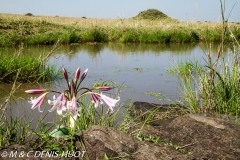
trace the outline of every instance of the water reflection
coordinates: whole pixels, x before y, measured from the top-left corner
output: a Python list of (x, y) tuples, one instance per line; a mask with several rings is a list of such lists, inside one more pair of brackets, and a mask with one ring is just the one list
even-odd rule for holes
[[(218, 53), (219, 45), (218, 43), (194, 43), (184, 44), (178, 43), (174, 44), (170, 43), (150, 44), (143, 43), (143, 44), (139, 43), (131, 44), (133, 43), (128, 44), (122, 43), (88, 43), (90, 44), (70, 45), (64, 45), (57, 47), (55, 54), (61, 54), (59, 53), (68, 54), (70, 59), (73, 55), (80, 53), (78, 52), (87, 52), (89, 56), (94, 57), (95, 57), (100, 54), (103, 50), (108, 49), (120, 55), (135, 54), (139, 53), (144, 54), (147, 52), (150, 52), (156, 54), (160, 54), (165, 52), (169, 52), (172, 54), (184, 54), (191, 53), (191, 52), (194, 48), (199, 47), (205, 52), (209, 52), (210, 49), (211, 53), (216, 55)], [(25, 55), (29, 55), (29, 54), (38, 56), (41, 54), (46, 54), (54, 47), (50, 46), (28, 46), (24, 48), (20, 46), (15, 48), (11, 48), (5, 47), (0, 49), (0, 54), (4, 55), (5, 54), (11, 54), (22, 53)], [(229, 47), (228, 46), (227, 48), (228, 44), (224, 44), (226, 45), (224, 48), (224, 53), (228, 51)]]

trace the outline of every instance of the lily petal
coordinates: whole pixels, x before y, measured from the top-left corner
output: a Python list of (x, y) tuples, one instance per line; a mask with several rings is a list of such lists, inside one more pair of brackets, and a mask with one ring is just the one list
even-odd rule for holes
[(79, 107), (78, 106), (77, 102), (75, 97), (73, 97), (70, 105), (75, 108)]
[(47, 93), (45, 93), (43, 94), (37, 98), (32, 98), (32, 96), (30, 101), (27, 101), (31, 104), (32, 104), (31, 110), (32, 109), (38, 108), (39, 112), (42, 112), (40, 109), (44, 99)]
[(92, 101), (95, 105), (95, 108), (97, 108), (99, 103), (102, 104), (104, 103), (101, 101), (101, 96), (97, 94), (92, 93), (91, 95)]
[(60, 115), (62, 115), (62, 111), (66, 111), (66, 98), (62, 92), (57, 98), (56, 100), (55, 95), (53, 97), (53, 101), (48, 100), (48, 102), (51, 106), (52, 105), (54, 106), (48, 111), (51, 112), (57, 109), (57, 113)]

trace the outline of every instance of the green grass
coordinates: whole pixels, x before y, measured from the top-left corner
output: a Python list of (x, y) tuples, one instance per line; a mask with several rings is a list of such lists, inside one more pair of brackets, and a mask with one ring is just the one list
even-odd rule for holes
[(141, 141), (145, 141), (153, 143), (159, 145), (163, 144), (165, 146), (169, 146), (182, 153), (186, 153), (191, 154), (191, 152), (187, 152), (187, 151), (186, 149), (175, 144), (173, 144), (164, 140), (160, 140), (159, 136), (158, 138), (157, 138), (153, 136), (149, 135), (151, 136), (145, 137), (141, 135), (138, 135), (134, 137)]
[(200, 73), (203, 69), (203, 68), (197, 61), (191, 60), (186, 60), (188, 61), (176, 63), (176, 65), (172, 65), (174, 66), (168, 68), (167, 71), (168, 73), (173, 74), (177, 74), (181, 77), (189, 76), (195, 74)]
[(33, 53), (29, 54), (25, 53), (26, 54), (22, 53), (23, 45), (19, 46), (18, 50), (8, 50), (8, 48), (1, 50), (0, 53), (1, 58), (0, 61), (0, 83), (12, 83), (16, 80), (18, 82), (24, 83), (45, 82), (54, 80), (58, 78), (60, 78), (60, 74), (59, 69), (57, 69), (54, 65), (50, 65), (48, 64), (48, 60), (50, 56), (56, 48), (58, 46), (58, 42), (57, 42), (48, 53), (35, 54)]
[(240, 102), (239, 98), (240, 94), (239, 71), (239, 65), (237, 61), (231, 62), (227, 62), (223, 60), (220, 67), (220, 63), (215, 68), (208, 66), (201, 72), (197, 73), (195, 77), (190, 77), (184, 78), (183, 85), (183, 98), (185, 105), (189, 107), (189, 109), (192, 113), (205, 112), (215, 112), (221, 114), (228, 114), (238, 116), (240, 116)]
[(0, 64), (0, 83), (13, 83), (16, 78), (16, 75), (19, 70), (19, 76), (17, 79), (18, 82), (37, 82), (50, 81), (57, 77), (57, 72), (55, 67), (47, 64), (46, 63), (42, 57), (40, 55), (37, 59), (35, 56), (31, 55), (26, 56), (13, 54), (15, 55), (1, 55)]
[[(202, 108), (205, 110), (213, 110), (221, 114), (226, 113), (238, 116), (240, 115), (240, 107), (239, 109), (240, 103), (239, 97), (240, 95), (239, 72), (239, 64), (235, 63), (234, 62), (233, 66), (225, 61), (223, 63), (223, 67), (221, 71), (216, 71), (216, 70), (212, 68), (211, 70), (216, 73), (215, 77), (215, 81), (213, 81), (208, 85), (206, 85), (208, 83), (206, 77), (207, 75), (204, 76), (205, 78), (201, 79), (201, 84), (206, 84), (201, 86), (202, 94), (202, 99), (204, 99), (204, 101), (202, 101), (202, 105), (207, 107)], [(211, 93), (211, 95), (208, 94)]]

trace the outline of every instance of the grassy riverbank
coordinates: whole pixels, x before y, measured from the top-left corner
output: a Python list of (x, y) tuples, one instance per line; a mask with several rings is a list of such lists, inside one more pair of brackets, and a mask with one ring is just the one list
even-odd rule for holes
[(53, 47), (47, 54), (43, 53), (39, 54), (40, 55), (32, 54), (23, 54), (22, 51), (22, 46), (21, 46), (13, 52), (10, 52), (6, 54), (6, 51), (1, 50), (0, 53), (1, 58), (0, 61), (0, 83), (12, 83), (16, 82), (27, 83), (40, 82), (44, 82), (51, 81), (57, 78), (59, 78), (59, 69), (57, 69), (54, 65), (50, 65), (47, 63), (48, 59), (57, 45), (57, 44), (53, 46)]
[[(116, 42), (129, 43), (127, 42), (136, 43), (183, 43), (205, 41), (210, 42), (221, 41), (222, 23), (204, 22), (184, 22), (169, 18), (153, 20), (141, 19), (136, 18), (130, 19), (99, 19), (77, 18), (59, 17), (35, 16), (0, 14), (0, 46), (12, 46), (21, 44), (28, 45), (34, 45), (38, 44), (43, 45), (53, 44), (60, 40), (60, 43), (64, 44), (94, 42)], [(240, 24), (236, 23), (227, 23), (232, 32), (239, 41), (240, 39)], [(225, 41), (232, 41), (229, 32), (226, 33)]]

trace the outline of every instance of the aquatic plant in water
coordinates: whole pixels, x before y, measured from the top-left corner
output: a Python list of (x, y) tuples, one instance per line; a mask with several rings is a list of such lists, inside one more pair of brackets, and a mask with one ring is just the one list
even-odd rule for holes
[(48, 111), (50, 112), (57, 111), (58, 115), (60, 115), (64, 117), (70, 117), (69, 120), (69, 125), (70, 129), (75, 127), (75, 123), (80, 115), (81, 110), (83, 106), (83, 104), (80, 100), (86, 95), (90, 95), (91, 99), (94, 104), (95, 108), (100, 104), (98, 103), (103, 104), (104, 101), (109, 108), (107, 113), (112, 113), (113, 109), (116, 105), (120, 98), (119, 96), (115, 99), (109, 97), (101, 93), (101, 91), (108, 91), (114, 88), (111, 86), (99, 86), (92, 89), (85, 87), (80, 88), (80, 85), (83, 81), (88, 73), (88, 69), (85, 70), (80, 77), (80, 68), (77, 69), (75, 73), (73, 81), (69, 81), (68, 74), (65, 68), (62, 68), (63, 75), (66, 81), (67, 85), (67, 89), (62, 92), (57, 91), (53, 90), (43, 89), (35, 89), (27, 90), (24, 92), (31, 94), (42, 94), (37, 98), (31, 98), (29, 102), (32, 106), (31, 109), (35, 109), (38, 108), (39, 112), (42, 112), (41, 107), (44, 100), (47, 94), (52, 93), (57, 93), (58, 97), (53, 96), (53, 100), (48, 100), (49, 105), (52, 105), (52, 108)]

